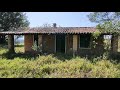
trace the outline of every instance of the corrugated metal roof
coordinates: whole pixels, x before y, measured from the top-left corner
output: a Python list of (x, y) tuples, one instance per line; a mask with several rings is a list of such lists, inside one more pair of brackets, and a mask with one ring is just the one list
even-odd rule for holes
[(59, 33), (63, 34), (61, 33), (66, 34), (73, 34), (88, 33), (92, 33), (96, 31), (97, 29), (93, 27), (59, 27), (53, 28), (55, 27), (43, 28), (38, 27), (36, 28), (31, 28), (23, 30), (23, 29), (16, 31), (12, 31), (0, 32), (0, 34), (36, 34), (34, 33), (39, 34), (61, 34)]

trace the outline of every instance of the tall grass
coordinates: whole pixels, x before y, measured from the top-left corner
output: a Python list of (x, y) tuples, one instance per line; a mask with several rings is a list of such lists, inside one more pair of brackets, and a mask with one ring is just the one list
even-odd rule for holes
[(46, 55), (48, 56), (40, 56), (37, 58), (32, 60), (28, 60), (19, 58), (14, 58), (13, 60), (9, 60), (5, 59), (0, 60), (0, 77), (3, 78), (116, 78), (120, 77), (120, 64), (115, 64), (107, 60), (103, 60), (94, 62), (94, 63), (86, 59), (85, 59), (78, 57), (74, 58), (70, 60), (68, 60), (62, 61), (58, 59), (51, 55)]
[[(77, 57), (69, 58), (68, 57), (64, 58), (58, 57), (54, 55), (45, 55), (47, 56), (42, 55), (35, 58), (27, 59), (29, 58), (24, 58), (24, 57), (19, 55), (19, 54), (12, 59), (8, 59), (2, 56), (7, 50), (7, 48), (2, 48), (1, 46), (0, 51), (0, 78), (120, 78), (120, 64), (106, 59), (96, 60), (91, 61), (86, 58)], [(16, 47), (16, 51), (22, 51), (23, 50), (23, 47), (18, 47)], [(22, 50), (20, 50), (21, 48), (22, 48)], [(20, 49), (18, 50), (18, 48)], [(63, 59), (65, 60), (62, 60)]]

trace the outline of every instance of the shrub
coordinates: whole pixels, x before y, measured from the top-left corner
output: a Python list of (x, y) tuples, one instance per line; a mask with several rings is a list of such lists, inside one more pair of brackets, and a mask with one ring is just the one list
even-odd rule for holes
[[(107, 60), (107, 59), (105, 56), (104, 58), (102, 57), (103, 56), (94, 58), (91, 61), (86, 58), (77, 57), (63, 56), (62, 58), (62, 54), (56, 55), (39, 55), (38, 57), (29, 59), (30, 58), (23, 57), (23, 55), (21, 54), (13, 54), (13, 56), (10, 56), (12, 55), (8, 53), (6, 54), (10, 57), (14, 57), (13, 60), (6, 58), (0, 57), (0, 78), (120, 78), (120, 63), (112, 61), (113, 60)], [(0, 55), (3, 55), (7, 50), (2, 48), (1, 49)], [(29, 55), (28, 55), (29, 57), (31, 56)]]

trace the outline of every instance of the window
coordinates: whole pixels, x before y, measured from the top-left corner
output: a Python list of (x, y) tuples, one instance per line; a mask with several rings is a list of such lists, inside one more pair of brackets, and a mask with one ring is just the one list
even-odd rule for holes
[(89, 34), (81, 34), (80, 37), (79, 42), (80, 42), (79, 46), (80, 44), (80, 48), (90, 48), (90, 41), (91, 35)]

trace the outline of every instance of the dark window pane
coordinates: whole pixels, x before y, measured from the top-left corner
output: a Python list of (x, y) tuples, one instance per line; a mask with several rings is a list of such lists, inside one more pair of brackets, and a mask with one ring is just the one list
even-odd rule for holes
[(89, 48), (90, 46), (90, 36), (92, 35), (88, 34), (89, 35), (85, 34), (81, 34), (83, 35), (80, 35), (80, 47), (85, 48)]

